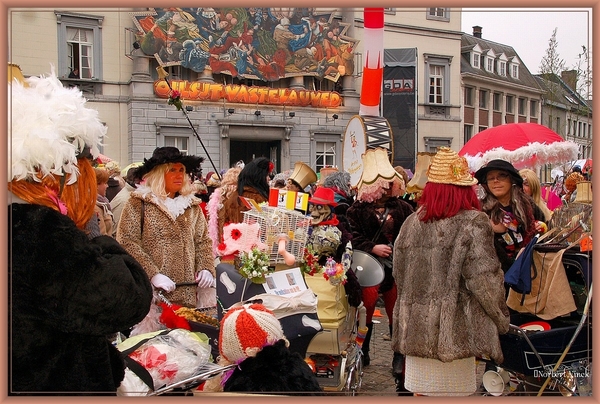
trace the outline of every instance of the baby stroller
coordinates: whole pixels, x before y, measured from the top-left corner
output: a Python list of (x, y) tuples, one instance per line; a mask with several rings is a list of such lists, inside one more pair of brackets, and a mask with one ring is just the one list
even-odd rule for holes
[(361, 325), (365, 327), (366, 319), (365, 308), (361, 304), (358, 308), (349, 306), (343, 285), (333, 285), (321, 275), (306, 276), (306, 283), (318, 297), (317, 314), (323, 328), (321, 332), (313, 337), (307, 349), (306, 360), (314, 371), (323, 390), (327, 392), (354, 396), (361, 389), (363, 370), (362, 353), (360, 347), (362, 341), (358, 331)]
[[(508, 333), (499, 337), (505, 361), (483, 375), (483, 384), (488, 393), (494, 395), (542, 395), (586, 396), (591, 394), (592, 323), (591, 318), (592, 278), (592, 251), (583, 252), (577, 247), (566, 249), (564, 245), (547, 245), (541, 244), (534, 247), (534, 254), (550, 261), (550, 255), (560, 254), (558, 272), (565, 277), (567, 287), (570, 293), (574, 310), (563, 315), (552, 316), (551, 311), (557, 306), (547, 307), (554, 304), (551, 300), (562, 292), (558, 290), (551, 290), (545, 307), (540, 310), (542, 290), (536, 291), (537, 295), (527, 299), (536, 301), (537, 306), (528, 305), (525, 297), (521, 297), (524, 308), (519, 312), (513, 312), (510, 317), (510, 329)], [(542, 282), (546, 274), (545, 266), (538, 268), (537, 277)], [(547, 288), (551, 288), (553, 282), (546, 281)], [(559, 298), (561, 304), (571, 299)]]

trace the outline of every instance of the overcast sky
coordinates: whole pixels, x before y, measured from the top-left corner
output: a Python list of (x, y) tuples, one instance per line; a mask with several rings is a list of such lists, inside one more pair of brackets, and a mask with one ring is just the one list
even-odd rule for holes
[(592, 50), (592, 8), (545, 8), (541, 9), (523, 8), (462, 8), (462, 31), (471, 35), (473, 26), (478, 25), (482, 27), (482, 38), (510, 46), (515, 50), (532, 74), (539, 73), (540, 62), (545, 55), (554, 29), (557, 28), (558, 55), (565, 61), (565, 67), (570, 70), (577, 62), (577, 56), (582, 50), (582, 44)]

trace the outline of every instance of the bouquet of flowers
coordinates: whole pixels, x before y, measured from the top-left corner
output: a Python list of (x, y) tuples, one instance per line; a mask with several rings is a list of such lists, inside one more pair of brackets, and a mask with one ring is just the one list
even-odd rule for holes
[(269, 267), (269, 255), (267, 252), (263, 251), (256, 247), (254, 247), (249, 251), (243, 251), (239, 252), (237, 259), (240, 274), (254, 283), (261, 284), (266, 282), (265, 276), (273, 272), (275, 267)]
[(323, 269), (318, 262), (318, 257), (310, 245), (304, 248), (303, 259), (299, 266), (302, 272), (311, 276), (312, 276), (316, 273), (321, 273)]
[(328, 257), (325, 265), (323, 268), (323, 274), (324, 278), (330, 282), (334, 286), (341, 284), (345, 284), (347, 278), (346, 274), (346, 270), (341, 263), (337, 263), (332, 257)]
[(168, 101), (168, 105), (175, 105), (178, 111), (183, 109), (182, 108), (181, 94), (180, 92), (176, 90), (172, 90), (169, 95)]

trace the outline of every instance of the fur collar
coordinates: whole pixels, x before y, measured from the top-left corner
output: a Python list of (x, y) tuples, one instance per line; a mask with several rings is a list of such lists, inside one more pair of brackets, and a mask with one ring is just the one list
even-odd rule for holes
[(193, 194), (185, 195), (180, 195), (174, 198), (165, 198), (155, 195), (150, 188), (144, 185), (138, 185), (137, 189), (132, 193), (161, 207), (168, 212), (175, 218), (176, 218), (184, 213), (186, 209), (190, 207), (196, 199)]

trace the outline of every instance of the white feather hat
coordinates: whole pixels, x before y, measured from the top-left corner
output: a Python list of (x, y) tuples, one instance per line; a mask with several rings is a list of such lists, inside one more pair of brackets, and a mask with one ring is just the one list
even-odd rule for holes
[(87, 148), (94, 158), (98, 156), (102, 138), (106, 135), (107, 128), (98, 118), (98, 111), (85, 106), (86, 100), (78, 88), (65, 88), (57, 77), (53, 65), (49, 76), (32, 76), (25, 79), (25, 83), (14, 79), (8, 86), (8, 119), (10, 131), (10, 142), (9, 180), (25, 180), (40, 181), (40, 178), (52, 174), (60, 176), (70, 173), (69, 184), (74, 183), (79, 173), (77, 166), (77, 156)]

